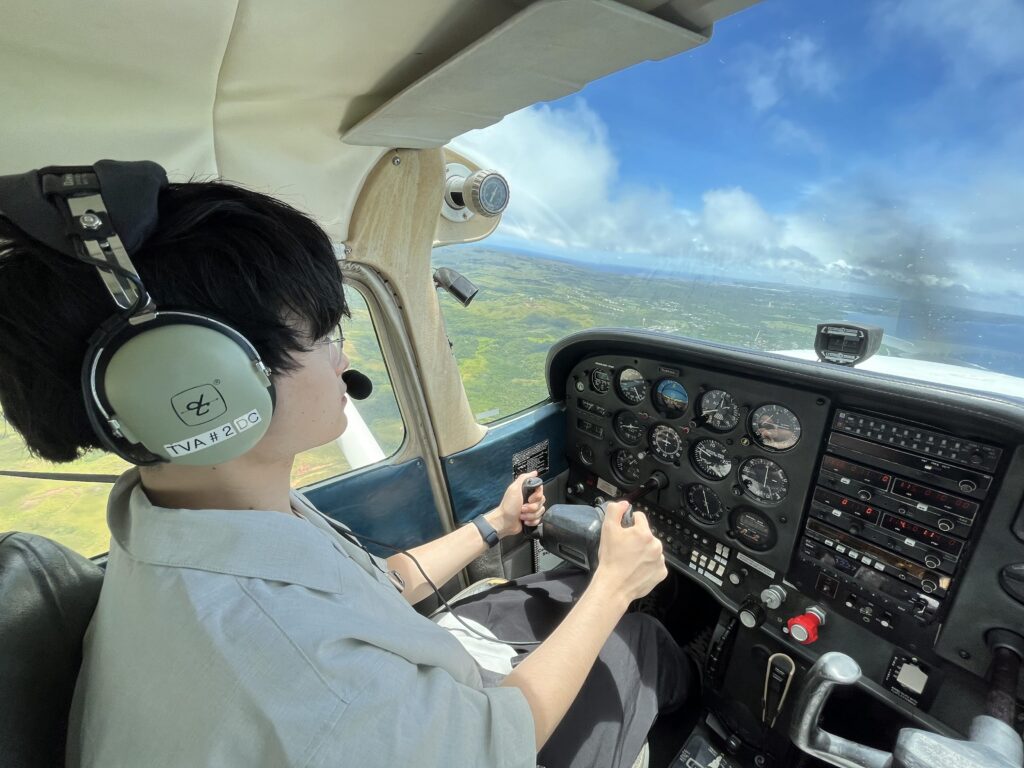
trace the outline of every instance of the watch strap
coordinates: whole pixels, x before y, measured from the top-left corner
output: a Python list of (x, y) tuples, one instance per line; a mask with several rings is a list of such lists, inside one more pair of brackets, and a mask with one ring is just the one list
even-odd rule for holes
[(498, 533), (491, 524), (487, 521), (482, 514), (471, 521), (477, 528), (488, 547), (492, 547), (499, 542), (499, 538)]

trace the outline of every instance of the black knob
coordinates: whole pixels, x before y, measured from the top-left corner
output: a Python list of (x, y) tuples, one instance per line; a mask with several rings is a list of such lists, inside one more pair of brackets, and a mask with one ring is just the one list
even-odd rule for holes
[(761, 625), (764, 621), (766, 617), (766, 611), (760, 601), (754, 595), (749, 595), (744, 601), (740, 607), (739, 612), (739, 618), (742, 625), (748, 629), (752, 629)]
[(872, 494), (870, 490), (864, 489), (860, 489), (857, 494), (860, 499), (864, 501), (868, 501), (872, 498)]

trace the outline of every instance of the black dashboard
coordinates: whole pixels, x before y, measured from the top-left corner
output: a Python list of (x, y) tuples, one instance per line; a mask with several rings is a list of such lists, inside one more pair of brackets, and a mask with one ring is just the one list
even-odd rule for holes
[(646, 512), (673, 568), (706, 588), (748, 628), (768, 633), (808, 662), (827, 650), (841, 650), (857, 659), (871, 692), (928, 726), (962, 732), (983, 699), (990, 629), (1024, 632), (1024, 599), (1019, 588), (1024, 559), (1024, 456), (1024, 403), (842, 368), (649, 333), (611, 330), (583, 332), (562, 341), (548, 356), (550, 394), (566, 405), (569, 500), (586, 503), (624, 496), (654, 476), (660, 487), (635, 504)]

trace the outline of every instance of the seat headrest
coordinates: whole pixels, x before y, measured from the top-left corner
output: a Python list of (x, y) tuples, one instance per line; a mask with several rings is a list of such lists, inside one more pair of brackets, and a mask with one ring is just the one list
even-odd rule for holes
[(68, 714), (81, 659), (82, 638), (96, 606), (103, 577), (103, 570), (87, 559), (45, 537), (23, 533), (0, 534), (0, 649), (0, 713), (0, 754), (6, 767), (63, 765)]

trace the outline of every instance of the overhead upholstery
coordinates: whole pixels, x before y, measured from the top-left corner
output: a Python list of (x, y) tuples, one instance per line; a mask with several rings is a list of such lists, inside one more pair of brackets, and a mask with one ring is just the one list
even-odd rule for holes
[(0, 533), (0, 757), (4, 768), (63, 766), (68, 714), (81, 659), (82, 638), (97, 604), (104, 572), (92, 562), (47, 538), (27, 533)]

